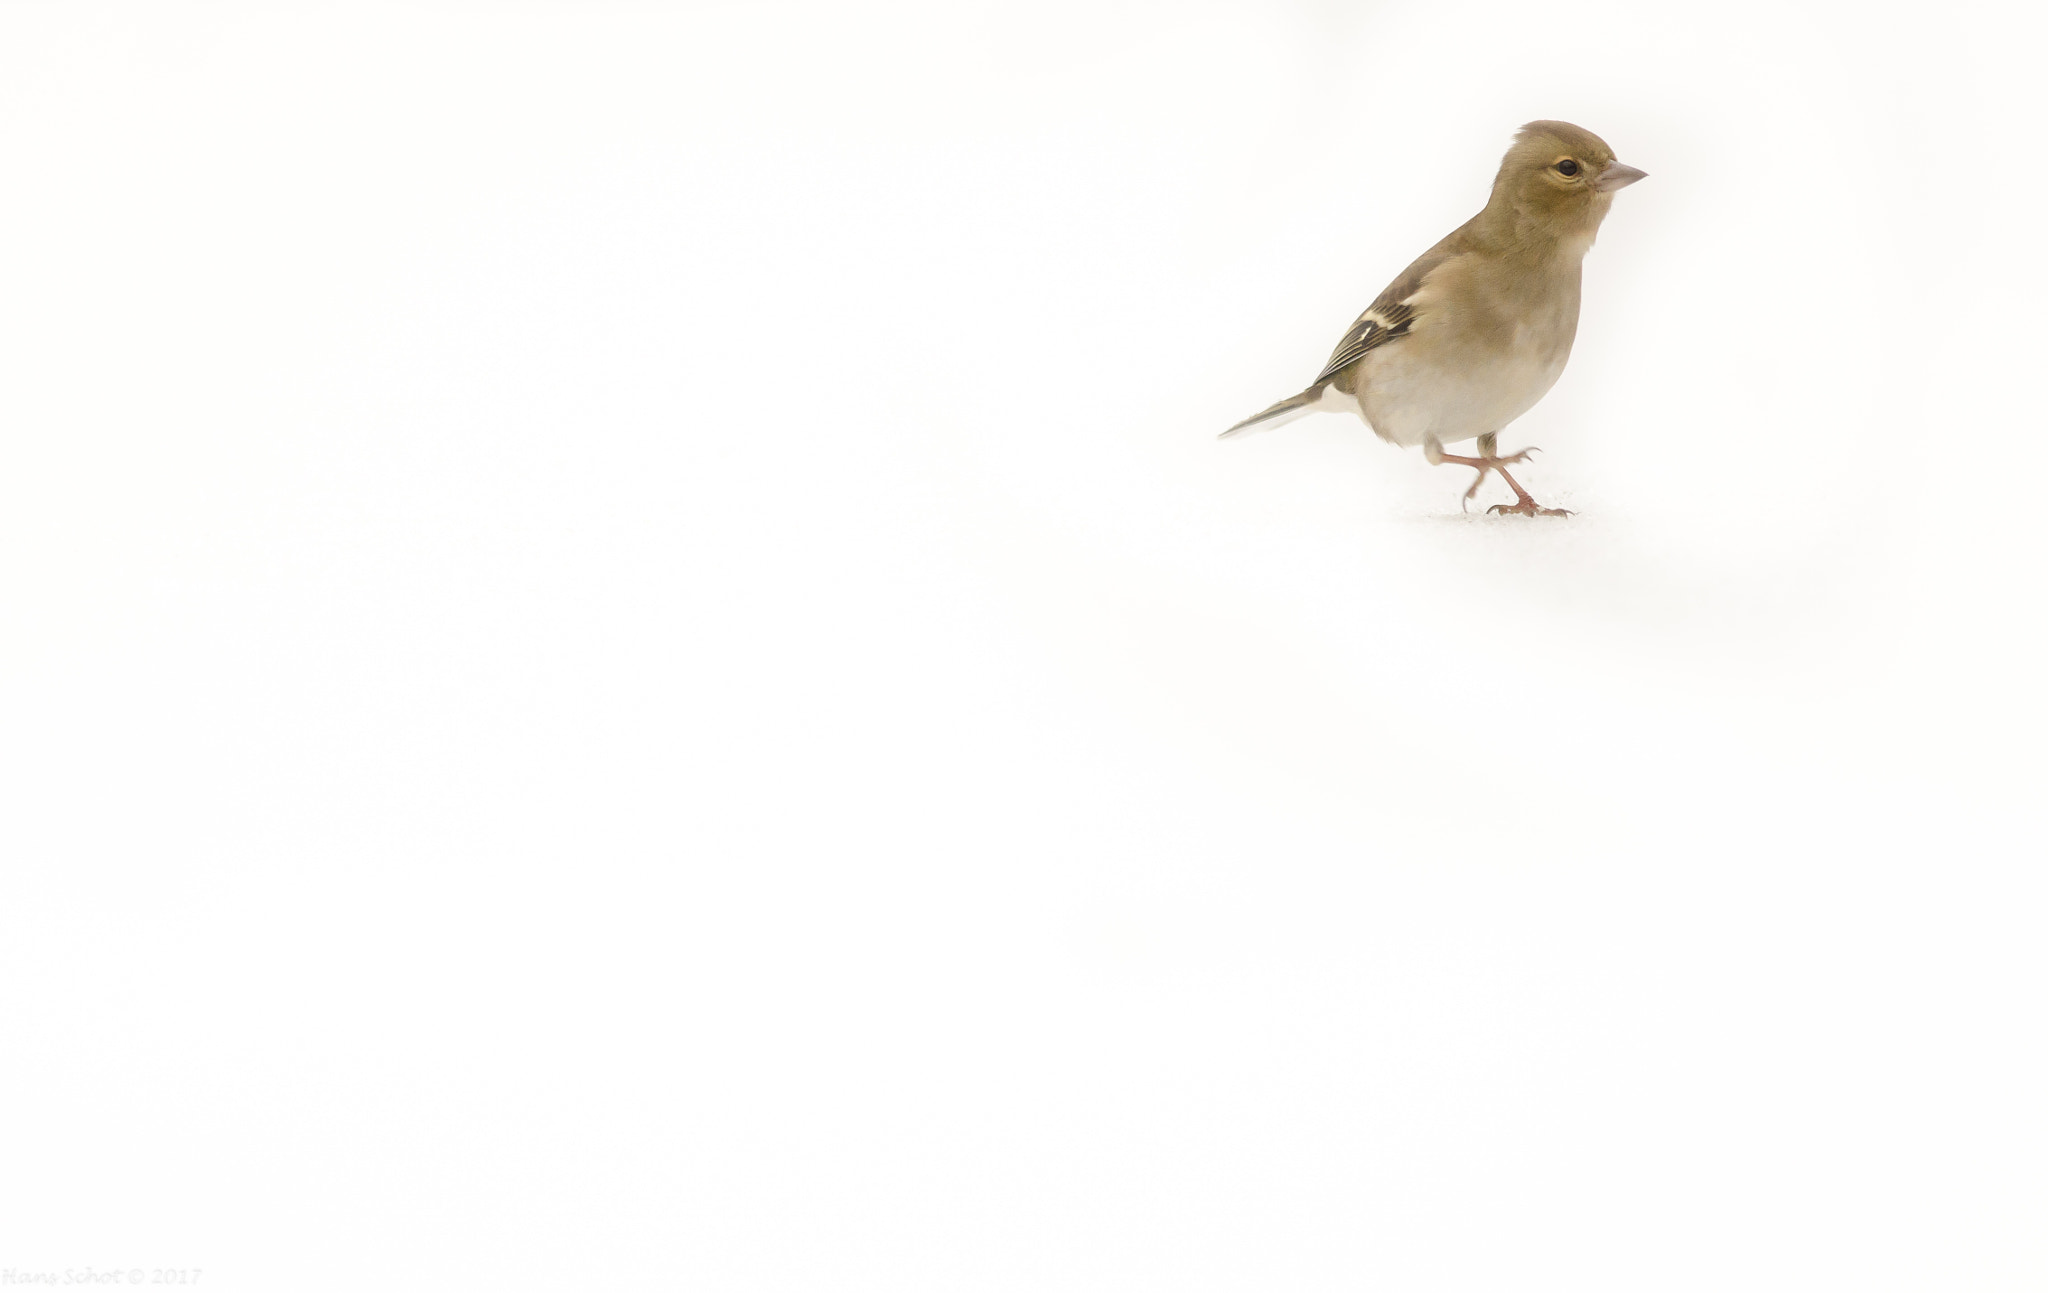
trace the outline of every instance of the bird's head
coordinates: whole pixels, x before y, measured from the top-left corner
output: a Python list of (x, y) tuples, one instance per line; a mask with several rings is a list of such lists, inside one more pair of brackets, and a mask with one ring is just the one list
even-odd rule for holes
[(1550, 239), (1591, 242), (1610, 205), (1615, 191), (1645, 177), (1645, 172), (1619, 162), (1607, 144), (1591, 132), (1562, 121), (1536, 121), (1523, 126), (1501, 164), (1487, 208), (1488, 219), (1503, 233), (1519, 240)]

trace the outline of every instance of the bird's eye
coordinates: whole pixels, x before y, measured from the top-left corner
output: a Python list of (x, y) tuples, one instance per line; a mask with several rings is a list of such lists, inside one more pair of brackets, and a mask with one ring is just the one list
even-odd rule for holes
[(1555, 168), (1560, 174), (1569, 177), (1577, 175), (1580, 170), (1579, 163), (1569, 158), (1556, 163)]

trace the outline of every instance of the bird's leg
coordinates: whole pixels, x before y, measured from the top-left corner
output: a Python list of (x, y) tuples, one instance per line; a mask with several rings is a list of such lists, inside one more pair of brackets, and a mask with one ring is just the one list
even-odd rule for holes
[(1437, 440), (1428, 440), (1424, 446), (1427, 458), (1434, 465), (1449, 463), (1473, 467), (1477, 473), (1473, 482), (1461, 499), (1461, 511), (1476, 494), (1489, 471), (1497, 473), (1516, 494), (1518, 503), (1512, 505), (1498, 504), (1488, 509), (1490, 513), (1509, 513), (1532, 516), (1539, 515), (1569, 516), (1568, 510), (1538, 507), (1530, 494), (1505, 471), (1506, 466), (1526, 460), (1535, 449), (1528, 448), (1504, 457), (1497, 454), (1497, 432), (1478, 437), (1479, 455), (1475, 457), (1447, 454)]
[[(1516, 500), (1511, 507), (1501, 501), (1487, 509), (1487, 514), (1512, 512), (1518, 516), (1571, 516), (1571, 511), (1566, 508), (1539, 508), (1529, 492), (1516, 483), (1516, 477), (1507, 474), (1505, 467), (1495, 467), (1507, 484), (1507, 488), (1516, 492)], [(1514, 457), (1503, 457), (1503, 463), (1517, 463), (1529, 455), (1528, 448)]]
[[(1514, 514), (1529, 516), (1569, 516), (1573, 513), (1565, 509), (1545, 508), (1537, 506), (1532, 496), (1511, 477), (1502, 466), (1496, 465), (1494, 469), (1501, 478), (1517, 494), (1517, 503), (1513, 505), (1497, 504), (1488, 509), (1489, 513)], [(1532, 451), (1526, 449), (1512, 457), (1495, 461), (1499, 464), (1519, 461)]]

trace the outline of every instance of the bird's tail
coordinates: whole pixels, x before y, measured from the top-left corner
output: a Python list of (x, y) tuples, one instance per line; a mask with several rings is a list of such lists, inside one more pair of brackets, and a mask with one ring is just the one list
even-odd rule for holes
[(1248, 431), (1268, 429), (1279, 426), (1318, 411), (1322, 393), (1321, 387), (1313, 387), (1298, 394), (1278, 402), (1253, 417), (1244, 420), (1219, 434), (1219, 438), (1231, 437)]

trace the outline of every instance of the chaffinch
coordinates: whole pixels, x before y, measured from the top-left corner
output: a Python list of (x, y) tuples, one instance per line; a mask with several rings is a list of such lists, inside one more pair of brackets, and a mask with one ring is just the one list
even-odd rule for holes
[[(1491, 470), (1515, 491), (1517, 502), (1488, 510), (1525, 515), (1570, 515), (1559, 509), (1543, 508), (1504, 470), (1533, 451), (1498, 456), (1497, 434), (1547, 393), (1562, 373), (1574, 341), (1580, 305), (1582, 263), (1617, 190), (1645, 177), (1645, 172), (1618, 162), (1608, 144), (1584, 129), (1555, 120), (1524, 125), (1501, 163), (1486, 208), (1418, 258), (1381, 293), (1344, 336), (1319, 375), (1306, 389), (1221, 433), (1226, 437), (1326, 410), (1355, 412), (1383, 439), (1400, 446), (1421, 446), (1432, 464), (1453, 463), (1475, 468), (1478, 474), (1463, 500), (1470, 500)], [(1447, 455), (1443, 446), (1477, 437), (1477, 456)]]

